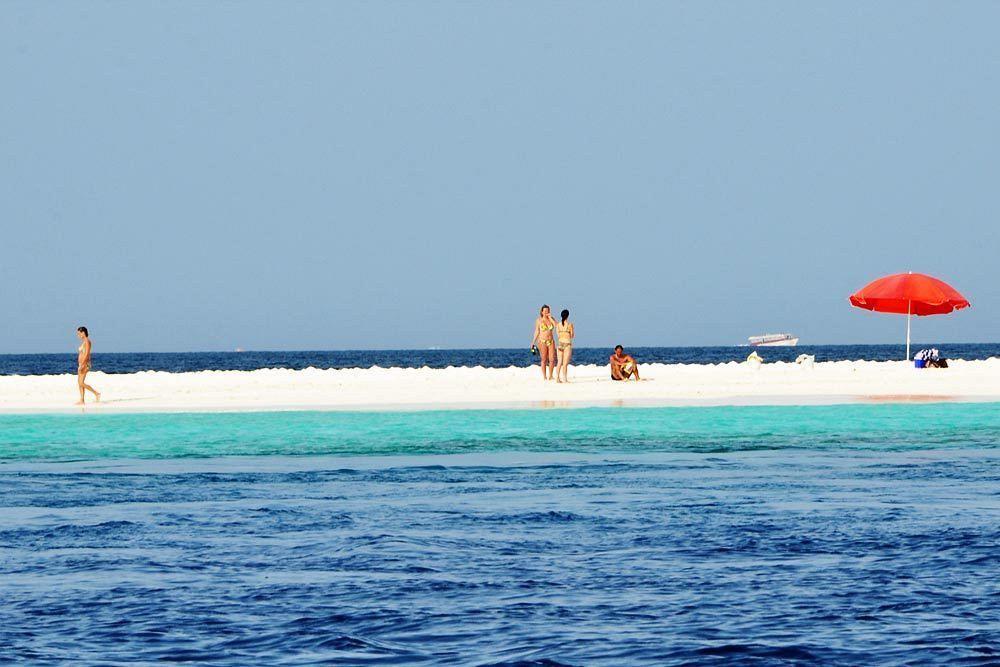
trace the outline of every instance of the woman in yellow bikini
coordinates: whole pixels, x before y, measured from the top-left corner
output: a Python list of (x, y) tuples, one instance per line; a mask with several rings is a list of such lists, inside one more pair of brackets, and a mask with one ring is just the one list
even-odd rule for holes
[(92, 344), (89, 338), (89, 333), (86, 327), (80, 326), (77, 330), (77, 336), (82, 342), (78, 349), (78, 380), (79, 398), (78, 405), (83, 405), (85, 401), (85, 392), (88, 390), (94, 394), (95, 400), (99, 402), (101, 394), (86, 383), (86, 376), (91, 369), (91, 356)]
[(549, 305), (543, 305), (540, 310), (540, 315), (536, 320), (531, 346), (533, 349), (537, 345), (541, 361), (543, 380), (553, 380), (556, 360), (556, 354), (553, 334), (556, 324), (550, 313)]
[(565, 308), (561, 313), (561, 321), (556, 327), (556, 331), (558, 338), (558, 361), (556, 371), (556, 381), (560, 383), (568, 382), (568, 366), (572, 357), (572, 346), (575, 335), (575, 328), (573, 323), (569, 321), (569, 311)]

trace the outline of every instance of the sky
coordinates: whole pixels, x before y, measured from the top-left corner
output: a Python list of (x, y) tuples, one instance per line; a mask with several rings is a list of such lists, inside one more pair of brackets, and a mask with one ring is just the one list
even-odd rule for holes
[(805, 344), (903, 342), (906, 318), (851, 309), (846, 297), (877, 276), (909, 270), (940, 276), (965, 294), (972, 309), (913, 321), (914, 341), (1000, 341), (998, 266), (1000, 55), (1000, 3), (880, 2), (4, 2), (0, 9), (0, 353), (73, 351), (76, 325), (90, 326), (96, 351), (139, 351), (527, 347), (540, 304), (571, 309), (579, 345), (727, 345), (764, 332), (791, 331)]

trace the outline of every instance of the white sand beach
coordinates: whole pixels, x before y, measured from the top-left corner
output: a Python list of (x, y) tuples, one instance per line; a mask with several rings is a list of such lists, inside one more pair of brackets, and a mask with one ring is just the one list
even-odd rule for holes
[[(641, 365), (643, 382), (612, 382), (606, 366), (572, 366), (569, 385), (541, 381), (538, 368), (383, 368), (328, 370), (265, 369), (252, 371), (207, 371), (187, 373), (145, 372), (118, 375), (93, 372), (87, 379), (105, 396), (100, 404), (87, 403), (86, 411), (202, 411), (319, 409), (465, 409), (499, 407), (544, 407), (763, 404), (804, 404), (877, 401), (885, 402), (975, 400), (1000, 400), (1000, 358), (977, 361), (952, 361), (949, 369), (916, 369), (907, 362), (842, 361), (818, 363), (811, 367), (779, 362), (754, 368), (740, 362), (712, 365), (655, 364)], [(0, 412), (78, 411), (74, 375), (0, 376)]]

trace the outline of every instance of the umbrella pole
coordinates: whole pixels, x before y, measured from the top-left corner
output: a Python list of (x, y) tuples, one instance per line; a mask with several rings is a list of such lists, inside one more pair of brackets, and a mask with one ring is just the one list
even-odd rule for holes
[(908, 301), (907, 323), (906, 344), (906, 361), (910, 361), (911, 326), (911, 307), (912, 301)]

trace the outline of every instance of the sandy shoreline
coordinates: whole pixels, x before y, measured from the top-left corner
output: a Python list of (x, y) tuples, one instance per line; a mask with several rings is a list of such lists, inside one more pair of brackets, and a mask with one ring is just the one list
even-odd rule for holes
[[(1000, 358), (977, 361), (953, 361), (950, 369), (917, 369), (905, 362), (844, 361), (817, 363), (813, 368), (778, 362), (755, 369), (744, 364), (730, 363), (713, 365), (653, 364), (642, 365), (643, 382), (611, 382), (606, 365), (572, 367), (570, 385), (541, 381), (538, 368), (404, 368), (211, 371), (176, 373), (149, 371), (130, 374), (91, 373), (87, 380), (105, 394), (103, 402), (86, 406), (88, 412), (282, 410), (370, 410), (599, 407), (604, 406), (638, 407), (664, 405), (784, 405), (857, 402), (968, 401), (1000, 400)], [(0, 413), (73, 412), (82, 409), (75, 405), (75, 375), (0, 376)]]

